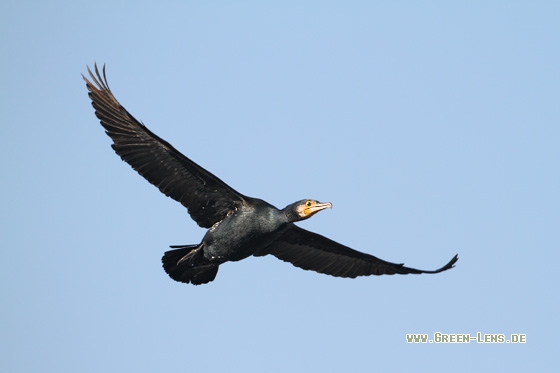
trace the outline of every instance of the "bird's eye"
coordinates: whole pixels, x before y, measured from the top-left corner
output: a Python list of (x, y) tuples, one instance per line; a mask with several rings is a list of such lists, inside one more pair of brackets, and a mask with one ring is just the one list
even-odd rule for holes
[(306, 204), (307, 207), (311, 207), (312, 203), (311, 201), (307, 201)]

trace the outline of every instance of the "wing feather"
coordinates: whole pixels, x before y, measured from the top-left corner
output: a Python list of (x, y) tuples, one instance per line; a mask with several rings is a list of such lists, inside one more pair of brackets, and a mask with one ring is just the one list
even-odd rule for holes
[(179, 202), (187, 208), (191, 216), (201, 227), (208, 228), (225, 217), (228, 213), (244, 203), (245, 197), (230, 187), (218, 178), (182, 154), (167, 142), (156, 135), (136, 119), (119, 103), (110, 90), (103, 66), (103, 78), (95, 64), (95, 74), (87, 67), (91, 81), (83, 75), (96, 114), (109, 137), (113, 140), (112, 147), (118, 155), (134, 169), (167, 196)]
[(457, 254), (444, 266), (434, 271), (422, 270), (406, 267), (402, 264), (388, 262), (371, 255), (354, 250), (325, 237), (298, 227), (292, 224), (275, 242), (256, 255), (261, 256), (270, 254), (281, 260), (292, 263), (296, 267), (338, 277), (347, 277), (354, 278), (358, 276), (404, 274), (438, 273), (452, 268), (458, 259)]

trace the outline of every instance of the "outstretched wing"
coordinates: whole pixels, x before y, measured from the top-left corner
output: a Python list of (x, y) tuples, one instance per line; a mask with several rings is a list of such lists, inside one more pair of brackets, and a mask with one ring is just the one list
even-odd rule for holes
[(103, 78), (95, 64), (95, 75), (87, 68), (92, 81), (83, 76), (96, 114), (107, 133), (113, 140), (112, 147), (119, 156), (141, 175), (167, 196), (179, 202), (187, 208), (191, 216), (201, 227), (208, 228), (225, 217), (227, 213), (244, 203), (244, 196), (234, 190), (218, 178), (189, 159), (134, 118), (116, 99), (109, 88), (103, 67)]
[(300, 228), (292, 224), (274, 243), (256, 255), (260, 256), (271, 254), (280, 259), (303, 269), (339, 277), (347, 277), (354, 278), (358, 276), (404, 274), (438, 273), (452, 268), (458, 259), (457, 254), (445, 266), (433, 271), (422, 270), (406, 267), (402, 264), (390, 263), (371, 255), (354, 250), (318, 234)]

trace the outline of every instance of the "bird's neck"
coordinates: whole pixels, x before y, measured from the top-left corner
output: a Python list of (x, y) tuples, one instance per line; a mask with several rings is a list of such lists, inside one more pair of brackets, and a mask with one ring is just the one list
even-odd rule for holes
[(282, 214), (286, 217), (287, 221), (285, 222), (290, 223), (296, 222), (300, 220), (301, 220), (301, 218), (297, 213), (295, 209), (292, 205), (290, 205), (281, 210)]

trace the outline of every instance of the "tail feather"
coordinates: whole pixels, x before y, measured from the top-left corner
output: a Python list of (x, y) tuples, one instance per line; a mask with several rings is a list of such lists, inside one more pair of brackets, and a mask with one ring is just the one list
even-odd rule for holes
[(219, 264), (209, 263), (204, 259), (202, 251), (198, 245), (179, 245), (170, 247), (175, 248), (180, 247), (178, 249), (167, 251), (162, 258), (163, 267), (166, 273), (175, 281), (187, 283), (191, 283), (195, 285), (204, 284), (213, 281), (217, 274)]

